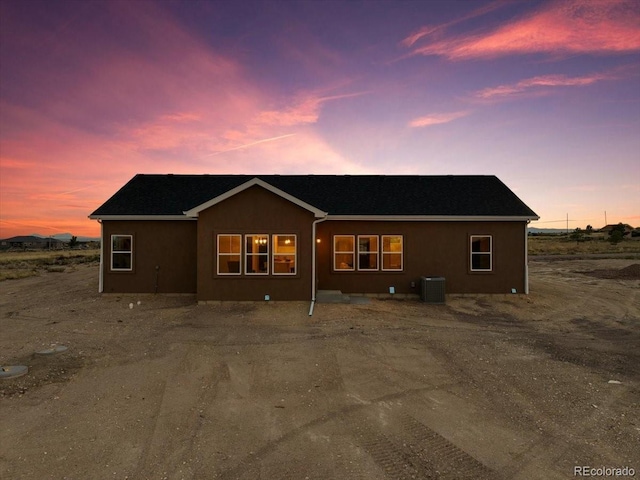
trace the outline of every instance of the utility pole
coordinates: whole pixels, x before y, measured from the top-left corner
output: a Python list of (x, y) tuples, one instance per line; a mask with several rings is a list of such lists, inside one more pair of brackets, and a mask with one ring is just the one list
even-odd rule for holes
[(567, 212), (566, 217), (566, 230), (568, 236), (569, 233), (569, 217)]
[(605, 219), (605, 226), (608, 225), (607, 220), (607, 215), (606, 211), (604, 211)]

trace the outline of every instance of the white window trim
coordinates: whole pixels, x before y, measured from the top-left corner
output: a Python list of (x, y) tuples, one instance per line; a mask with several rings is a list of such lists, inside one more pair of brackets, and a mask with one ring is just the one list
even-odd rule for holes
[[(378, 271), (380, 266), (380, 237), (377, 235), (369, 234), (357, 235), (357, 263), (358, 271)], [(368, 251), (360, 252), (360, 238), (376, 238), (377, 242), (377, 251)], [(376, 258), (376, 268), (360, 268), (360, 254), (375, 254)]]
[[(298, 268), (297, 257), (298, 245), (297, 238), (297, 234), (278, 233), (276, 234), (272, 234), (271, 239), (273, 247), (272, 250), (272, 267), (271, 271), (273, 276), (293, 276), (297, 275)], [(275, 238), (280, 236), (285, 237), (285, 236), (294, 238), (295, 246), (294, 244), (295, 249), (293, 255), (289, 254), (276, 253), (276, 243)], [(293, 256), (293, 260), (295, 272), (276, 273), (275, 260), (276, 256)]]
[[(381, 253), (381, 271), (391, 271), (395, 272), (404, 271), (404, 236), (397, 234), (389, 234), (387, 235), (381, 235), (380, 247)], [(394, 238), (398, 236), (401, 240), (402, 249), (401, 252), (384, 252), (384, 239), (388, 237)], [(401, 268), (384, 268), (384, 254), (389, 255), (395, 255), (399, 254), (401, 259)]]
[[(223, 234), (217, 234), (216, 239), (216, 269), (217, 275), (226, 276), (240, 276), (242, 273), (242, 257), (243, 259), (242, 250), (242, 234), (221, 233)], [(239, 237), (240, 241), (240, 252), (236, 253), (220, 253), (220, 236), (231, 237)], [(221, 256), (224, 257), (238, 256), (239, 258), (240, 267), (238, 273), (232, 272), (220, 272), (220, 263)]]
[[(268, 276), (270, 273), (269, 267), (270, 247), (270, 243), (269, 234), (265, 233), (244, 234), (244, 242), (241, 247), (244, 251), (245, 265), (245, 269), (244, 274), (248, 276)], [(265, 237), (267, 240), (266, 246), (268, 250), (264, 253), (260, 252), (256, 253), (249, 253), (246, 248), (247, 237)], [(260, 256), (264, 256), (265, 254), (267, 257), (267, 265), (266, 263), (267, 271), (265, 272), (248, 272), (249, 262), (249, 257)]]
[[(349, 235), (337, 234), (333, 236), (333, 267), (334, 271), (339, 272), (347, 272), (354, 271), (356, 266), (356, 261), (355, 257), (356, 253), (355, 235)], [(353, 266), (348, 269), (341, 268), (337, 268), (336, 261), (336, 254), (351, 254), (354, 259)], [(347, 237), (352, 238), (353, 250), (349, 251), (340, 251), (336, 250), (336, 239), (339, 237)]]
[[(129, 272), (133, 270), (133, 235), (129, 234), (113, 234), (110, 236), (111, 244), (111, 259), (110, 263), (111, 271), (120, 272)], [(130, 268), (118, 268), (114, 267), (114, 263), (113, 261), (115, 253), (120, 254), (125, 253), (130, 255), (131, 259), (130, 264)], [(127, 251), (128, 250), (113, 250), (114, 238), (116, 237), (128, 237), (130, 240), (131, 249)]]
[[(493, 240), (492, 235), (480, 234), (473, 234), (475, 235), (470, 235), (469, 248), (470, 257), (469, 258), (470, 262), (469, 267), (472, 272), (493, 272)], [(473, 252), (473, 242), (474, 238), (489, 238), (489, 252)], [(481, 269), (473, 268), (473, 255), (489, 255), (489, 269)]]

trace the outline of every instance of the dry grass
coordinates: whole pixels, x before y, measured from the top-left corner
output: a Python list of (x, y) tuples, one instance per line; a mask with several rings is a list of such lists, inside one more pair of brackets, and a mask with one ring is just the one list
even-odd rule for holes
[[(77, 264), (90, 263), (99, 263), (100, 249), (89, 249), (91, 250), (18, 251), (12, 252), (0, 251), (0, 281), (21, 278), (38, 275), (44, 271), (61, 273)], [(570, 240), (563, 236), (529, 236), (528, 241), (529, 255), (554, 255), (627, 253), (632, 254), (640, 254), (640, 237), (624, 240), (617, 245), (613, 245), (605, 239), (596, 237), (580, 242)]]
[(0, 281), (34, 276), (44, 271), (61, 273), (65, 271), (67, 267), (72, 267), (78, 264), (99, 262), (100, 253), (100, 249), (92, 249), (88, 250), (65, 250), (21, 251), (4, 251), (0, 252)]
[(580, 242), (571, 240), (564, 236), (530, 236), (528, 239), (528, 252), (532, 255), (562, 255), (585, 254), (623, 254), (640, 253), (640, 237), (629, 239), (625, 239), (619, 243), (614, 245), (605, 239), (596, 237)]

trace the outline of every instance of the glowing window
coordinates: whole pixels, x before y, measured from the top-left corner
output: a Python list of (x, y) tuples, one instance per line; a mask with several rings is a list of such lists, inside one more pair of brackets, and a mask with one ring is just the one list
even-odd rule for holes
[(403, 237), (400, 235), (382, 235), (382, 271), (399, 271), (403, 270)]
[(269, 271), (269, 236), (266, 234), (253, 234), (249, 235), (245, 235), (245, 273), (248, 275), (268, 275)]
[(334, 238), (334, 270), (339, 271), (353, 271), (355, 263), (355, 239), (353, 235), (336, 235)]
[(297, 242), (296, 235), (290, 234), (277, 234), (272, 236), (273, 254), (273, 265), (272, 270), (274, 275), (296, 275), (297, 255)]
[(241, 275), (241, 235), (235, 234), (221, 234), (217, 236), (217, 273), (220, 275)]

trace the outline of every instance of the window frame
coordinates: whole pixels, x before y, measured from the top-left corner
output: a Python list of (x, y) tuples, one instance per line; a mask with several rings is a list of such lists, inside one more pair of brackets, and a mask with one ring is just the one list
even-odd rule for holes
[[(477, 273), (489, 273), (494, 271), (493, 252), (493, 235), (487, 234), (473, 234), (469, 236), (469, 268), (470, 272)], [(489, 252), (473, 252), (473, 243), (475, 238), (489, 238)], [(489, 269), (479, 268), (474, 268), (474, 255), (484, 255), (489, 257)]]
[[(298, 264), (297, 253), (298, 249), (297, 234), (289, 233), (275, 233), (271, 235), (272, 248), (271, 261), (272, 263), (271, 274), (275, 276), (293, 276), (297, 275), (297, 270)], [(293, 254), (287, 253), (277, 253), (277, 237), (293, 237), (294, 241), (294, 250)], [(289, 257), (293, 256), (293, 261), (294, 271), (292, 272), (290, 271), (282, 273), (276, 272), (276, 257), (280, 257), (282, 256)]]
[[(349, 234), (334, 234), (333, 237), (333, 270), (337, 272), (351, 272), (355, 271), (356, 267), (356, 236)], [(351, 268), (337, 268), (336, 262), (336, 258), (338, 254), (343, 255), (352, 255), (353, 261)], [(338, 251), (336, 247), (337, 239), (340, 238), (350, 238), (352, 242), (352, 251), (342, 250)]]
[[(111, 234), (110, 239), (110, 271), (117, 272), (133, 272), (133, 259), (134, 243), (132, 234)], [(114, 267), (114, 254), (128, 254), (130, 258), (129, 268), (120, 268)], [(114, 250), (114, 239), (117, 237), (125, 237), (129, 238), (130, 244), (130, 250)]]
[[(356, 246), (357, 254), (357, 267), (358, 271), (372, 272), (380, 270), (380, 236), (371, 234), (364, 234), (362, 235), (357, 235), (357, 248)], [(360, 261), (361, 255), (371, 255), (375, 254), (376, 265), (375, 268), (361, 268)], [(360, 251), (360, 238), (368, 238), (370, 239), (375, 238), (376, 244), (376, 250)]]
[[(270, 276), (270, 237), (268, 233), (249, 233), (244, 235), (244, 242), (240, 248), (244, 248), (244, 256), (245, 262), (244, 275), (249, 276)], [(262, 237), (266, 238), (266, 243), (264, 244), (266, 247), (266, 252), (249, 253), (247, 250), (247, 238)], [(266, 272), (250, 272), (248, 271), (250, 264), (249, 257), (259, 257), (262, 256), (266, 256)]]
[[(381, 238), (381, 266), (381, 271), (388, 272), (400, 272), (404, 271), (404, 236), (400, 234), (385, 234), (380, 236)], [(392, 252), (394, 251), (385, 252), (384, 247), (384, 238), (395, 238), (397, 237), (401, 239), (401, 252)], [(384, 268), (384, 261), (385, 255), (397, 255), (400, 254), (400, 268)]]
[[(243, 264), (242, 260), (243, 258), (242, 249), (242, 235), (233, 233), (220, 233), (216, 235), (216, 271), (217, 275), (224, 276), (242, 276), (242, 271)], [(239, 237), (240, 251), (237, 253), (220, 253), (220, 237)], [(229, 257), (231, 256), (235, 256), (239, 257), (239, 268), (238, 272), (221, 272), (220, 270), (221, 260), (220, 262), (221, 256)]]

